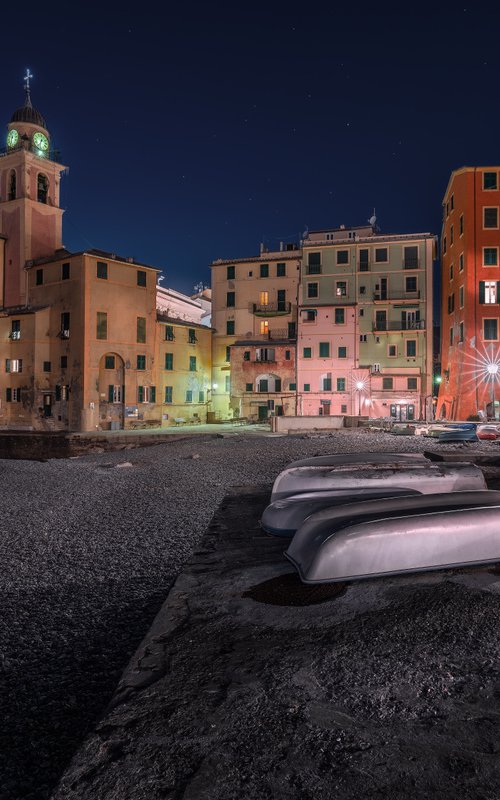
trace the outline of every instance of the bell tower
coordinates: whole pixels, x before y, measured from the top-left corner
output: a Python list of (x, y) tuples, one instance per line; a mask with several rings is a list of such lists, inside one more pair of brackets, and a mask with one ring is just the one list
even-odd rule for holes
[(0, 306), (7, 307), (27, 304), (27, 274), (25, 270), (26, 262), (34, 259), (53, 256), (55, 250), (62, 247), (62, 217), (63, 211), (60, 207), (60, 176), (67, 169), (58, 162), (58, 154), (52, 149), (50, 135), (43, 117), (33, 106), (31, 100), (30, 79), (33, 77), (27, 69), (24, 82), (25, 96), (24, 106), (15, 111), (7, 128), (6, 148), (0, 152), (0, 234), (6, 237), (4, 267), (0, 285)]

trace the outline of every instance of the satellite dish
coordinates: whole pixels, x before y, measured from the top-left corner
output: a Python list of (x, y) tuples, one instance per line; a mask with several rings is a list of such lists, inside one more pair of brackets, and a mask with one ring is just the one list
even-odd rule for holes
[(375, 208), (373, 214), (368, 221), (371, 226), (374, 227), (375, 227), (377, 218), (375, 212)]

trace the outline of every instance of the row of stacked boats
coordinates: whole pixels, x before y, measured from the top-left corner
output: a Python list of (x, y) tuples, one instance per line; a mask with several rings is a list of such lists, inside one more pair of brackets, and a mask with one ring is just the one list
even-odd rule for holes
[(290, 540), (285, 555), (296, 568), (303, 583), (344, 582), (391, 575), (439, 570), (500, 562), (500, 491), (488, 490), (482, 471), (472, 463), (434, 462), (419, 454), (363, 453), (321, 456), (293, 462), (275, 479), (270, 503), (262, 516), (261, 525), (267, 533)]

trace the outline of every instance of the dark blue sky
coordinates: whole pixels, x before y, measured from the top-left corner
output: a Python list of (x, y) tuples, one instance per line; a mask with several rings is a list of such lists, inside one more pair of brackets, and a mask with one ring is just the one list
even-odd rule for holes
[(402, 4), (374, 3), (367, 12), (362, 4), (320, 4), (200, 4), (138, 4), (129, 12), (127, 3), (50, 4), (50, 8), (30, 2), (21, 8), (10, 3), (2, 12), (1, 108), (5, 124), (23, 100), (22, 78), (26, 65), (33, 71), (32, 103), (45, 115), (52, 137), (71, 173), (63, 180), (64, 244), (73, 251), (92, 246), (131, 256), (164, 269), (165, 284), (190, 293), (196, 281), (210, 282), (208, 264), (215, 258), (256, 255), (261, 239), (271, 246), (281, 240), (297, 240), (303, 229), (364, 223), (375, 208), (383, 232), (440, 231), (441, 202), (451, 170), (465, 164), (498, 164), (500, 160), (500, 124), (498, 38), (500, 15), (484, 2), (465, 3), (416, 4), (411, 12)]

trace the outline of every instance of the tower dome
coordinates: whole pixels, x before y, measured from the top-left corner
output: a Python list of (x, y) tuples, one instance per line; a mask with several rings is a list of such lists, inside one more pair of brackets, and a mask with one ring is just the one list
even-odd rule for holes
[(28, 96), (27, 100), (23, 106), (15, 111), (12, 116), (10, 121), (13, 123), (16, 122), (21, 122), (33, 124), (46, 129), (46, 123), (41, 113), (32, 106)]

